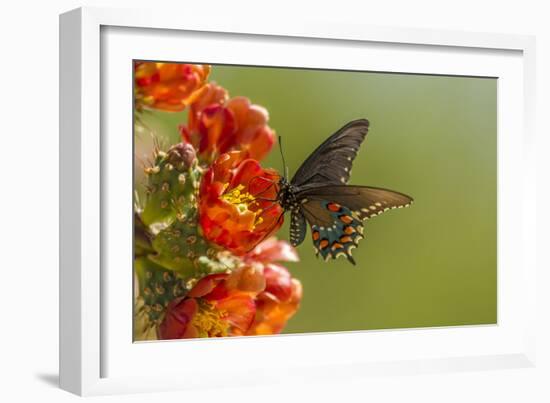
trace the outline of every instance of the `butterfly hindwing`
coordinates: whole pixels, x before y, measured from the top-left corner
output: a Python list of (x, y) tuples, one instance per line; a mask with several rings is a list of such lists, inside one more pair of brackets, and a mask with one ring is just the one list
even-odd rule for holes
[(404, 194), (386, 189), (361, 186), (321, 186), (300, 192), (302, 210), (305, 218), (311, 225), (312, 237), (316, 252), (326, 260), (342, 255), (347, 257), (354, 264), (351, 251), (363, 237), (363, 220), (376, 216), (390, 209), (405, 207), (412, 203), (412, 198)]
[(321, 184), (345, 184), (349, 179), (353, 162), (362, 143), (368, 131), (369, 123), (367, 119), (358, 119), (347, 124), (322, 143), (306, 160), (297, 171), (291, 181), (294, 186), (303, 188)]
[[(304, 214), (311, 226), (312, 237), (317, 256), (320, 255), (326, 260), (343, 256), (347, 257), (349, 261), (355, 264), (351, 252), (358, 244), (359, 240), (363, 238), (363, 227), (361, 219), (348, 208), (337, 203), (328, 201), (314, 200), (304, 204), (303, 208)], [(320, 214), (314, 212), (319, 210), (323, 212)]]

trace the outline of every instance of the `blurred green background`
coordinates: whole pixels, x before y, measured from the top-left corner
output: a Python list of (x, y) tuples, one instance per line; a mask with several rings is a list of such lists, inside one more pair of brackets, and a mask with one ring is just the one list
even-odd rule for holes
[[(319, 143), (350, 120), (367, 117), (372, 126), (355, 162), (350, 183), (390, 188), (410, 195), (416, 200), (410, 208), (391, 211), (365, 223), (365, 238), (354, 252), (355, 268), (343, 258), (326, 263), (315, 258), (310, 234), (298, 249), (301, 262), (287, 264), (293, 275), (302, 281), (304, 292), (301, 308), (288, 324), (284, 333), (336, 331), (497, 323), (496, 206), (497, 145), (496, 141), (497, 79), (382, 73), (229, 66), (214, 66), (209, 78), (229, 90), (230, 96), (246, 96), (269, 111), (271, 127), (282, 136), (286, 160), (292, 174)], [(153, 112), (144, 119), (157, 134), (167, 135), (166, 144), (178, 141), (177, 124), (186, 120), (186, 113)], [(150, 138), (137, 132), (136, 155), (146, 155), (150, 148)], [(262, 165), (282, 170), (278, 149), (274, 149)], [(288, 240), (288, 218), (277, 236)]]

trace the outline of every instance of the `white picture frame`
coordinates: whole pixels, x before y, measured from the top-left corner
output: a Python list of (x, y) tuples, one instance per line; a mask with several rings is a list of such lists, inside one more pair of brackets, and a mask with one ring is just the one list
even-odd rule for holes
[[(145, 10), (115, 10), (99, 8), (80, 8), (60, 16), (60, 386), (79, 395), (145, 392), (230, 385), (363, 376), (382, 373), (399, 374), (527, 367), (535, 365), (535, 290), (536, 286), (535, 209), (525, 208), (536, 204), (534, 109), (535, 70), (533, 36), (377, 27), (309, 20), (300, 24), (247, 20), (205, 18), (181, 19), (175, 14)], [(127, 265), (129, 256), (112, 250), (106, 240), (116, 237), (124, 244), (123, 251), (132, 243), (124, 233), (131, 229), (130, 214), (114, 214), (128, 208), (124, 198), (117, 197), (117, 189), (126, 186), (131, 165), (115, 174), (110, 156), (115, 150), (131, 160), (132, 149), (126, 142), (107, 135), (114, 129), (126, 131), (132, 115), (114, 119), (112, 111), (129, 111), (131, 83), (116, 75), (131, 58), (174, 60), (174, 42), (185, 39), (192, 48), (193, 41), (208, 41), (208, 46), (193, 50), (195, 58), (253, 64), (278, 65), (269, 56), (288, 48), (286, 65), (318, 67), (325, 62), (312, 51), (300, 59), (298, 50), (317, 42), (353, 69), (365, 69), (362, 52), (378, 52), (379, 58), (368, 62), (369, 70), (492, 76), (503, 78), (499, 90), (499, 325), (316, 335), (300, 335), (231, 339), (231, 349), (227, 349), (227, 340), (211, 340), (186, 343), (173, 342), (132, 344), (128, 304), (114, 304), (110, 295), (118, 284), (122, 300), (131, 295), (130, 281), (105, 270), (114, 261)], [(230, 375), (200, 365), (200, 357), (213, 357), (221, 354), (239, 362)], [(193, 372), (186, 372), (173, 363), (174, 354), (184, 354), (193, 365)], [(235, 40), (249, 48), (270, 46), (274, 52), (239, 52), (239, 44)], [(259, 354), (271, 354), (270, 365), (248, 361)], [(523, 188), (522, 199), (509, 200), (515, 185)], [(403, 52), (426, 55), (421, 58), (412, 57), (403, 65)], [(281, 351), (289, 348), (296, 353), (291, 361)], [(232, 55), (223, 55), (223, 46), (231, 42)], [(513, 217), (504, 222), (502, 216), (513, 209)], [(140, 50), (130, 43), (139, 36)], [(150, 35), (155, 37), (155, 46), (148, 45)], [(217, 60), (213, 59), (212, 51), (217, 50)]]

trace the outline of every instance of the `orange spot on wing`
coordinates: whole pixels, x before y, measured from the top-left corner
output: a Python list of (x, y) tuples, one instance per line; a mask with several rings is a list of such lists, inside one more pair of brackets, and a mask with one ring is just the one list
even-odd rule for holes
[(344, 215), (339, 217), (342, 222), (346, 224), (349, 224), (353, 222), (353, 218), (352, 217), (347, 215)]
[(343, 245), (340, 243), (336, 242), (332, 244), (332, 249), (333, 251), (337, 249), (343, 248)]
[(349, 235), (354, 233), (356, 232), (354, 228), (350, 226), (346, 226), (344, 229), (344, 233)]
[(341, 206), (339, 204), (335, 203), (328, 203), (327, 206), (328, 209), (333, 212), (339, 212), (341, 208)]
[(344, 243), (348, 243), (353, 241), (351, 237), (349, 236), (341, 236), (339, 240), (340, 240), (340, 242)]
[(312, 236), (313, 240), (316, 241), (319, 239), (320, 235), (321, 234), (317, 231), (313, 231)]
[(323, 239), (322, 241), (321, 239), (320, 246), (319, 244), (320, 249), (324, 249), (329, 245), (329, 241), (325, 239)]

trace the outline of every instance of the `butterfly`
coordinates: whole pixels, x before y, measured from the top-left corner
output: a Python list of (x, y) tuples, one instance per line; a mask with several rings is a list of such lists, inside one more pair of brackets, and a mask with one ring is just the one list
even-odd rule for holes
[(369, 128), (369, 120), (359, 119), (348, 123), (325, 140), (305, 161), (296, 172), (290, 182), (283, 176), (279, 181), (277, 199), (284, 212), (291, 212), (290, 241), (293, 246), (298, 246), (304, 241), (309, 223), (316, 256), (320, 255), (326, 260), (343, 256), (356, 265), (351, 253), (363, 236), (363, 221), (392, 209), (406, 207), (412, 203), (413, 199), (405, 194), (383, 188), (347, 185), (351, 172), (352, 164), (362, 143), (366, 136)]

